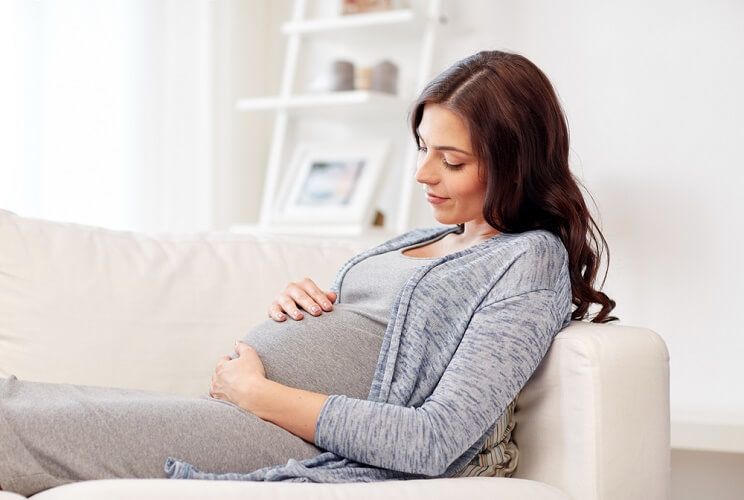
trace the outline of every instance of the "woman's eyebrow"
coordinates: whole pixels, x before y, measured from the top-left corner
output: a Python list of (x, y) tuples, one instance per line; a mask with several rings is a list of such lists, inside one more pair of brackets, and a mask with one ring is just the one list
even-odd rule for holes
[[(430, 146), (432, 149), (446, 151), (454, 151), (470, 156), (472, 156), (472, 154), (468, 152), (453, 146)], [(418, 135), (421, 140), (422, 141), (424, 140), (423, 139), (417, 129), (417, 131)]]

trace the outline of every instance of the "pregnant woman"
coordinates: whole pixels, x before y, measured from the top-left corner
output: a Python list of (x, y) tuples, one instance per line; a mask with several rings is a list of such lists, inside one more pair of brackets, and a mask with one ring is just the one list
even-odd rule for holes
[(412, 108), (410, 126), (419, 151), (415, 179), (423, 188), (440, 227), (414, 229), (351, 258), (342, 266), (328, 291), (308, 277), (289, 284), (268, 308), (269, 319), (253, 327), (216, 365), (207, 394), (198, 399), (148, 391), (0, 379), (0, 487), (27, 495), (68, 482), (106, 478), (176, 478), (342, 481), (473, 475), (510, 475), (516, 465), (516, 445), (509, 440), (516, 397), (550, 347), (553, 337), (572, 320), (586, 319), (592, 302), (602, 306), (591, 322), (609, 322), (615, 302), (593, 287), (600, 260), (590, 241), (606, 243), (590, 214), (568, 164), (568, 130), (553, 88), (543, 73), (522, 55), (484, 50), (455, 63), (426, 86)]

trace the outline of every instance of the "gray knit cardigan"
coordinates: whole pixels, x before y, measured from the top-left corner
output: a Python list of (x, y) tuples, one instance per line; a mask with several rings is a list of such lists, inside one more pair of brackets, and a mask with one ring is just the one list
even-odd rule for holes
[[(522, 389), (547, 352), (555, 335), (570, 322), (572, 300), (567, 251), (558, 236), (541, 229), (512, 234), (500, 233), (483, 242), (436, 259), (416, 270), (396, 295), (367, 400), (331, 394), (322, 407), (316, 424), (315, 445), (326, 451), (308, 459), (263, 468), (247, 473), (204, 473), (186, 462), (168, 456), (164, 468), (166, 477), (180, 479), (316, 482), (328, 483), (452, 477), (479, 452), (502, 413)], [(416, 228), (354, 256), (341, 266), (330, 289), (338, 292), (349, 267), (368, 257), (413, 245), (445, 233), (459, 231), (458, 226)]]

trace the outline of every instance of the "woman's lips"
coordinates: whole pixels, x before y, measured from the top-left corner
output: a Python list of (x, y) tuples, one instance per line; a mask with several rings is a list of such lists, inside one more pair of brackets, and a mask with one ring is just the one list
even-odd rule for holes
[(445, 202), (450, 198), (445, 198), (434, 196), (430, 194), (427, 193), (427, 199), (430, 203), (435, 204), (440, 204)]

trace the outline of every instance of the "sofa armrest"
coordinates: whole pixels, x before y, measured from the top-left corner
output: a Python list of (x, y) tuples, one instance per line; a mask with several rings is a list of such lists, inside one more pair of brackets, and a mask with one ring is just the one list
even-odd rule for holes
[(578, 500), (612, 500), (628, 498), (667, 499), (671, 497), (669, 397), (669, 353), (662, 338), (652, 330), (640, 327), (572, 321), (556, 338), (547, 355), (520, 394), (515, 410), (516, 429), (513, 436), (519, 448), (521, 458), (514, 477), (528, 478), (556, 486)]

